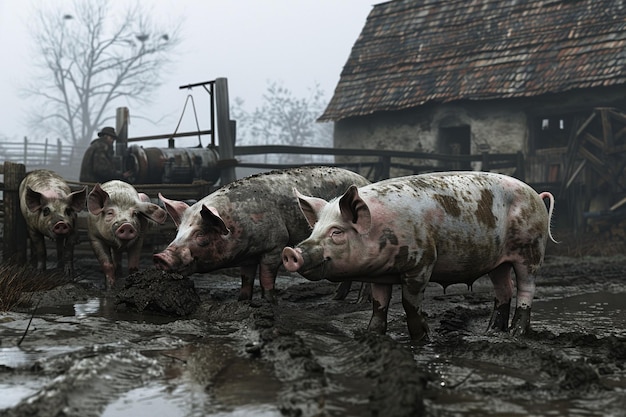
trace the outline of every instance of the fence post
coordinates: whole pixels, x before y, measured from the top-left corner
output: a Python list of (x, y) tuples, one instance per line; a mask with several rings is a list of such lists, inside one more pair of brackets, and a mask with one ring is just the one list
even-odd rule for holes
[(48, 147), (48, 138), (45, 138), (44, 149), (43, 164), (46, 165), (47, 165)]
[(524, 155), (522, 151), (518, 151), (517, 153), (516, 164), (516, 177), (521, 180), (525, 182), (525, 164)]
[(24, 137), (23, 152), (24, 163), (25, 165), (27, 164), (28, 146), (28, 140), (26, 136)]
[(215, 83), (215, 98), (217, 117), (219, 145), (219, 153), (223, 168), (221, 169), (220, 182), (222, 185), (227, 184), (236, 180), (234, 151), (235, 143), (235, 139), (231, 130), (229, 107), (228, 85), (226, 78), (216, 78)]
[(61, 138), (57, 138), (57, 160), (59, 165), (63, 164), (62, 163), (62, 143), (60, 139)]
[(490, 171), (489, 157), (489, 153), (487, 152), (482, 152), (481, 157), (482, 166), (481, 167), (481, 171), (488, 172)]
[(26, 224), (20, 210), (19, 193), (19, 186), (25, 175), (26, 170), (24, 164), (19, 164), (7, 161), (4, 161), (4, 180), (5, 186), (3, 195), (4, 203), (4, 224), (3, 247), (3, 261), (18, 264), (24, 264), (26, 261), (26, 247), (27, 235)]

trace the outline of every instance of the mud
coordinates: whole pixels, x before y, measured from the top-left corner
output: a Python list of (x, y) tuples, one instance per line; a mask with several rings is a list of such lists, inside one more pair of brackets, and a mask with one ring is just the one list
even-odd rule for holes
[(24, 304), (0, 315), (0, 416), (119, 416), (123, 415), (310, 416), (561, 416), (626, 416), (626, 255), (587, 256), (551, 251), (538, 278), (531, 333), (523, 339), (486, 331), (493, 300), (491, 285), (486, 276), (478, 280), (471, 289), (457, 284), (444, 291), (434, 283), (426, 291), (424, 306), (431, 332), (428, 342), (413, 345), (409, 339), (398, 289), (394, 289), (387, 336), (365, 332), (372, 306), (357, 302), (359, 287), (355, 284), (345, 300), (333, 300), (335, 285), (328, 282), (309, 282), (295, 275), (282, 274), (277, 281), (278, 304), (273, 305), (260, 298), (257, 286), (253, 301), (237, 302), (240, 280), (235, 269), (183, 278), (149, 268), (128, 278), (119, 291), (103, 292), (103, 278), (90, 256), (80, 256), (77, 262), (78, 281), (33, 294)]

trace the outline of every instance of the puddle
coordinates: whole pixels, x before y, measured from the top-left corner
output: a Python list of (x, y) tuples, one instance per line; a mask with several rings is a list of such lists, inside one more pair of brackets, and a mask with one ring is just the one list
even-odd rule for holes
[(72, 304), (63, 304), (36, 308), (35, 317), (50, 315), (68, 317), (84, 318), (89, 317), (99, 317), (114, 321), (118, 320), (130, 322), (143, 322), (155, 324), (164, 324), (177, 320), (177, 317), (163, 315), (147, 311), (141, 312), (137, 312), (131, 309), (125, 309), (116, 304), (113, 299), (102, 297), (95, 297), (83, 302), (79, 302)]
[(566, 332), (577, 331), (590, 333), (602, 337), (606, 337), (612, 335), (626, 337), (626, 293), (597, 292), (547, 300), (538, 300), (533, 303), (532, 320), (532, 325), (535, 330), (549, 329), (554, 332)]
[[(623, 409), (623, 397), (599, 393), (592, 395), (581, 393), (575, 398), (536, 398), (531, 401), (525, 399), (509, 398), (505, 399), (486, 393), (499, 391), (503, 385), (519, 387), (521, 393), (529, 387), (553, 389), (546, 384), (543, 371), (537, 372), (536, 364), (530, 363), (526, 371), (517, 360), (526, 361), (530, 360), (522, 354), (519, 358), (511, 357), (510, 365), (466, 358), (455, 355), (455, 348), (430, 343), (415, 348), (415, 360), (434, 377), (432, 384), (440, 388), (435, 398), (426, 400), (426, 407), (437, 415), (446, 416), (450, 415), (467, 417), (482, 416), (526, 416), (531, 415), (554, 416), (570, 415), (583, 416), (606, 416), (606, 410)], [(592, 334), (599, 338), (626, 337), (626, 293), (599, 292), (541, 300), (533, 302), (532, 327), (535, 331), (548, 331), (556, 335), (574, 332), (584, 335)], [(574, 363), (579, 360), (586, 361), (596, 347), (571, 345), (567, 341), (552, 352), (560, 358), (567, 358)], [(600, 385), (613, 388), (623, 391), (626, 387), (626, 374), (620, 368), (608, 375), (599, 375)], [(465, 339), (475, 342), (496, 343), (491, 336), (476, 333), (473, 327), (472, 334)], [(507, 344), (507, 336), (503, 336), (502, 343)], [(474, 357), (482, 357), (478, 352)], [(528, 344), (535, 347), (533, 341)]]

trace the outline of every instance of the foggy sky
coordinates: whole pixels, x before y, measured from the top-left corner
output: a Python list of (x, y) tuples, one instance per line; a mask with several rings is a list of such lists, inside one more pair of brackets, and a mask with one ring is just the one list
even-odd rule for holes
[[(179, 89), (180, 85), (208, 81), (220, 77), (227, 77), (231, 102), (238, 96), (245, 101), (247, 110), (252, 111), (260, 103), (269, 81), (281, 82), (297, 96), (302, 97), (318, 82), (329, 100), (338, 81), (340, 73), (373, 5), (381, 1), (363, 0), (139, 0), (141, 4), (153, 12), (157, 22), (183, 19), (183, 27), (176, 61), (164, 76), (164, 83), (153, 97), (153, 104), (137, 109), (127, 103), (119, 103), (130, 108), (131, 120), (129, 136), (141, 136), (173, 132), (180, 117), (188, 91)], [(29, 74), (34, 74), (32, 67), (32, 41), (26, 28), (33, 11), (47, 0), (0, 0), (0, 48), (4, 57), (0, 70), (0, 99), (2, 103), (0, 114), (0, 139), (19, 140), (25, 136), (37, 140), (29, 131), (26, 121), (26, 113), (29, 109), (28, 100), (20, 95), (20, 88), (26, 88)], [(196, 104), (201, 129), (208, 129), (208, 95), (203, 89), (193, 89), (192, 93)], [(179, 131), (193, 131), (197, 127), (189, 105)], [(125, 9), (127, 2), (110, 1), (113, 12)], [(55, 0), (61, 14), (65, 5), (71, 5), (74, 0)], [(189, 144), (177, 143), (178, 146), (194, 146), (198, 138), (189, 138)], [(143, 118), (162, 121), (156, 125)]]

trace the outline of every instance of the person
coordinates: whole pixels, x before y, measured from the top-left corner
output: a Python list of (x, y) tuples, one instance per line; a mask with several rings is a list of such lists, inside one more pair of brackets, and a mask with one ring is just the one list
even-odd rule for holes
[(102, 183), (114, 179), (127, 180), (131, 173), (130, 171), (124, 172), (116, 169), (114, 158), (114, 141), (118, 139), (117, 135), (113, 127), (104, 127), (98, 134), (98, 138), (93, 140), (83, 156), (79, 178), (80, 182), (97, 182)]

